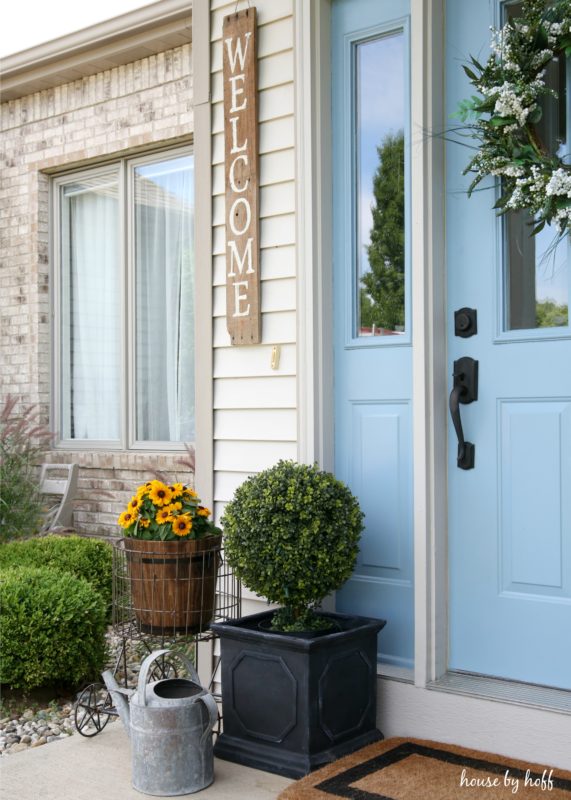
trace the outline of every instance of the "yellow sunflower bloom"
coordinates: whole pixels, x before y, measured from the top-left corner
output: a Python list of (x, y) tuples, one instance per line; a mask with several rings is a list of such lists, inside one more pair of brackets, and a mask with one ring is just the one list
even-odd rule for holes
[(196, 498), (197, 494), (192, 488), (188, 487), (184, 487), (183, 492), (183, 494), (192, 498)]
[(163, 524), (172, 521), (171, 514), (168, 507), (162, 507), (157, 513), (155, 519), (158, 524)]
[(180, 537), (187, 536), (190, 532), (192, 528), (192, 523), (191, 519), (189, 515), (180, 515), (175, 518), (172, 524), (172, 529), (174, 534)]
[(150, 481), (138, 487), (136, 491), (136, 495), (140, 498), (142, 499), (149, 491), (151, 487), (151, 483)]
[(184, 487), (182, 483), (174, 483), (168, 487), (172, 493), (172, 499), (175, 499), (183, 495)]
[(197, 511), (197, 515), (203, 517), (207, 518), (206, 517), (210, 516), (211, 511), (207, 508), (203, 506), (199, 506)]
[(149, 497), (153, 504), (160, 507), (169, 504), (172, 498), (172, 493), (169, 487), (159, 481), (153, 481), (149, 493)]
[(126, 529), (130, 527), (136, 520), (138, 515), (134, 512), (128, 509), (120, 514), (118, 520), (118, 524), (122, 527)]
[(133, 496), (129, 502), (127, 508), (134, 513), (137, 512), (140, 507), (143, 499), (136, 496)]
[(175, 512), (182, 510), (182, 503), (180, 502), (174, 502), (169, 505), (168, 508), (172, 515)]
[(150, 524), (150, 520), (147, 518), (140, 518), (139, 521), (139, 526), (143, 528), (148, 528)]

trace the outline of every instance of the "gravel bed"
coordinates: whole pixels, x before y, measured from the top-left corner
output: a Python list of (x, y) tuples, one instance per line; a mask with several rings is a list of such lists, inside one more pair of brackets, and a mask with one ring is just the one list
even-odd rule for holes
[[(8, 755), (64, 739), (73, 734), (78, 735), (75, 726), (73, 701), (61, 702), (52, 701), (46, 707), (39, 709), (27, 708), (18, 716), (0, 718), (0, 756)], [(127, 685), (135, 687), (142, 654), (138, 645), (129, 642), (126, 651), (128, 676)], [(107, 636), (109, 657), (106, 668), (114, 669), (122, 640), (109, 629)], [(115, 678), (122, 684), (123, 675), (119, 672)], [(113, 716), (109, 719), (109, 723), (115, 722), (117, 718)]]

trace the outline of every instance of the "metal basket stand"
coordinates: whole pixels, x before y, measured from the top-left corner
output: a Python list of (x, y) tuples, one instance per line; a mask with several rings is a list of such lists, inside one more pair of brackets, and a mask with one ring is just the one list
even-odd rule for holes
[[(176, 552), (157, 553), (157, 542), (138, 541), (135, 553), (130, 540), (118, 539), (113, 542), (112, 580), (112, 637), (117, 647), (117, 655), (113, 670), (116, 682), (128, 689), (137, 687), (138, 667), (145, 656), (157, 649), (167, 649), (185, 654), (192, 661), (205, 686), (220, 703), (221, 697), (218, 678), (219, 658), (216, 635), (210, 628), (210, 623), (236, 618), (241, 615), (241, 586), (226, 563), (220, 544), (201, 550), (199, 539), (191, 554), (179, 552), (182, 548), (170, 548)], [(92, 737), (102, 731), (110, 718), (119, 715), (106, 688), (101, 682), (86, 686), (78, 696), (75, 706), (75, 727), (82, 736)], [(178, 676), (181, 667), (178, 660), (162, 656), (149, 675), (149, 681)]]

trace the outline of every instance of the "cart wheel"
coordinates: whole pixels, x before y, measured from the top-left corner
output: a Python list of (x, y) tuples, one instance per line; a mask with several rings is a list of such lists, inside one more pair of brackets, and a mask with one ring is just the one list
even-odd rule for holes
[(88, 686), (80, 693), (75, 705), (74, 720), (77, 731), (83, 736), (92, 737), (101, 732), (108, 722), (113, 710), (113, 703), (110, 695), (105, 686), (99, 682)]
[(175, 663), (171, 660), (163, 656), (155, 662), (155, 664), (149, 673), (147, 683), (170, 678), (178, 678), (178, 672)]

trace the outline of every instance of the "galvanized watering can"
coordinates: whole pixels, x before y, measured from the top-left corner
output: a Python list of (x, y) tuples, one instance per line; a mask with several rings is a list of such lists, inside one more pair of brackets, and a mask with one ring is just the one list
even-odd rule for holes
[[(152, 652), (142, 663), (136, 690), (121, 688), (110, 671), (103, 672), (103, 679), (114, 700), (118, 712), (131, 740), (132, 772), (132, 785), (136, 790), (151, 795), (170, 796), (192, 793), (207, 787), (213, 780), (213, 750), (211, 733), (218, 718), (217, 705), (212, 695), (202, 688), (193, 664), (182, 654), (163, 649)], [(147, 683), (150, 667), (157, 659), (166, 655), (179, 659), (185, 666), (191, 678), (169, 678)]]

